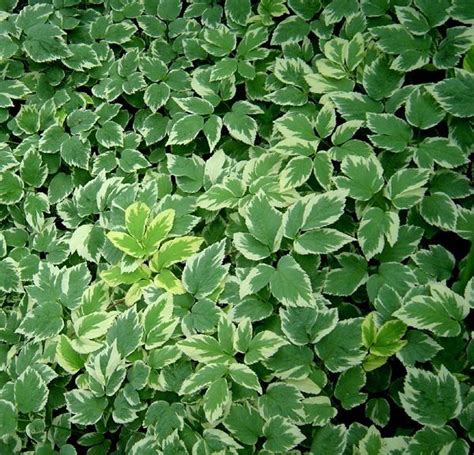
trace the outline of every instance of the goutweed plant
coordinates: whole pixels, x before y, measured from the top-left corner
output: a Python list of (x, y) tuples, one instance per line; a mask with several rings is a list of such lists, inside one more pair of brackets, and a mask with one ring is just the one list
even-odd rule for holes
[(474, 146), (474, 2), (470, 0), (0, 0), (0, 454), (123, 455), (302, 454), (327, 455), (467, 455), (474, 436), (474, 393), (471, 386), (474, 349), (467, 317), (474, 304), (473, 201), (469, 156)]

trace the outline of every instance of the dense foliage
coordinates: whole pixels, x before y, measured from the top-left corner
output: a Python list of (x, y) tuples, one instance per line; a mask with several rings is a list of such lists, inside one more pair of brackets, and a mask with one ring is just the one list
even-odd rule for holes
[(444, 454), (467, 455), (474, 435), (474, 392), (470, 384), (474, 349), (467, 317), (474, 304), (474, 253), (469, 254), (474, 234), (474, 218), (469, 155), (474, 145), (474, 2), (470, 0), (29, 0), (1, 0), (0, 15), (0, 454), (55, 454), (206, 455), (217, 454)]

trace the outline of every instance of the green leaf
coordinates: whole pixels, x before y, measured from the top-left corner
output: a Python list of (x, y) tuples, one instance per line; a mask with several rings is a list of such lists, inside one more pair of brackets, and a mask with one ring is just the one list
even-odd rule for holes
[(327, 24), (333, 24), (339, 22), (341, 19), (357, 12), (357, 2), (354, 0), (332, 0), (324, 11), (324, 19)]
[(376, 134), (369, 136), (371, 141), (374, 145), (392, 152), (399, 153), (403, 152), (406, 149), (412, 138), (413, 133), (409, 125), (403, 120), (391, 114), (381, 114), (367, 113), (367, 126)]
[(25, 84), (18, 80), (4, 80), (0, 82), (0, 93), (5, 96), (12, 99), (21, 99), (28, 94), (32, 92)]
[(430, 246), (430, 250), (421, 250), (414, 255), (414, 261), (427, 275), (437, 281), (441, 281), (449, 279), (455, 264), (455, 260), (451, 253), (443, 247), (439, 245)]
[(226, 17), (232, 21), (240, 25), (245, 26), (247, 23), (251, 15), (251, 5), (250, 0), (226, 0), (225, 5), (225, 9)]
[(117, 147), (122, 147), (124, 144), (124, 133), (122, 127), (117, 123), (112, 121), (108, 121), (103, 123), (101, 127), (96, 132), (96, 138), (99, 143), (106, 148)]
[(417, 0), (415, 3), (417, 7), (423, 14), (427, 19), (429, 24), (433, 27), (439, 26), (448, 20), (449, 15), (448, 11), (450, 3), (446, 0), (437, 0), (433, 1), (421, 0)]
[(2, 399), (0, 401), (0, 433), (4, 436), (10, 435), (15, 433), (17, 428), (17, 419), (18, 421), (16, 410), (14, 405), (9, 401)]
[(183, 405), (179, 403), (173, 403), (171, 404), (162, 400), (158, 400), (151, 404), (146, 413), (144, 422), (144, 426), (152, 429), (156, 435), (154, 438), (158, 437), (161, 441), (170, 436), (176, 430), (181, 430), (184, 425), (184, 417), (185, 411)]
[(368, 273), (367, 262), (361, 257), (354, 254), (346, 253), (338, 255), (338, 261), (342, 267), (330, 270), (326, 277), (324, 285), (324, 292), (331, 295), (337, 295), (344, 296), (351, 295), (363, 284), (368, 280)]
[(408, 449), (416, 453), (440, 453), (454, 449), (453, 444), (455, 442), (457, 435), (449, 426), (437, 428), (435, 427), (425, 427), (417, 431), (414, 436), (410, 439)]
[(311, 372), (311, 366), (314, 355), (309, 347), (294, 346), (290, 345), (285, 345), (276, 353), (270, 358), (264, 361), (265, 366), (273, 371), (276, 376), (280, 378), (284, 378), (297, 381), (306, 379)]
[(365, 347), (368, 348), (372, 345), (375, 339), (377, 332), (377, 327), (374, 320), (374, 315), (377, 313), (371, 312), (364, 319), (362, 326), (362, 341)]
[(222, 265), (225, 253), (225, 240), (213, 244), (191, 257), (187, 262), (182, 274), (183, 284), (186, 291), (198, 298), (203, 298), (212, 294), (217, 288), (227, 274), (229, 265)]
[(335, 328), (338, 321), (338, 314), (337, 309), (318, 309), (306, 307), (290, 307), (286, 309), (280, 309), (281, 325), (282, 330), (287, 338), (294, 344), (302, 346), (309, 343), (316, 343)]
[(406, 343), (406, 341), (400, 339), (404, 336), (406, 329), (406, 325), (400, 321), (393, 320), (384, 323), (380, 329), (378, 330), (374, 340), (370, 347), (370, 352), (375, 355), (388, 357), (399, 351)]
[(286, 138), (294, 138), (301, 141), (316, 142), (316, 144), (318, 139), (313, 130), (313, 128), (307, 116), (301, 113), (288, 113), (278, 119), (275, 123), (275, 128)]
[(66, 404), (68, 411), (72, 414), (70, 422), (82, 425), (93, 425), (101, 419), (103, 413), (106, 408), (108, 403), (106, 397), (95, 397), (90, 391), (77, 389), (69, 392), (65, 393)]
[(84, 364), (84, 360), (82, 358), (72, 347), (70, 339), (66, 335), (61, 335), (59, 339), (58, 343), (56, 347), (56, 360), (60, 366), (70, 374), (74, 374), (82, 368)]
[(405, 106), (405, 112), (406, 120), (413, 126), (423, 129), (428, 129), (438, 124), (445, 116), (445, 114), (435, 101), (432, 95), (425, 89), (419, 87), (413, 91), (407, 99)]
[(143, 328), (139, 321), (138, 315), (134, 307), (132, 307), (119, 315), (107, 333), (107, 341), (110, 345), (116, 342), (118, 351), (124, 358), (131, 354), (142, 342)]
[(398, 310), (393, 314), (409, 326), (432, 331), (435, 335), (443, 337), (453, 337), (458, 335), (461, 331), (461, 321), (466, 318), (469, 312), (469, 306), (464, 298), (454, 292), (442, 284), (431, 284), (429, 288), (430, 290), (430, 295), (418, 295), (413, 297), (408, 301)]
[(398, 216), (396, 212), (386, 212), (377, 207), (372, 207), (366, 211), (361, 219), (357, 235), (359, 243), (366, 259), (369, 260), (376, 255), (382, 252), (386, 240), (392, 247), (398, 239), (398, 234), (400, 223)]
[(401, 24), (405, 26), (410, 32), (416, 35), (423, 35), (427, 33), (430, 29), (427, 19), (419, 12), (415, 9), (411, 7), (407, 6), (396, 6), (395, 8), (397, 16)]
[(197, 253), (204, 239), (192, 236), (185, 236), (167, 241), (162, 244), (155, 258), (152, 259), (152, 266), (158, 271), (164, 268), (166, 268), (176, 263), (185, 261), (188, 258)]
[(243, 57), (248, 60), (257, 58), (261, 58), (261, 51), (262, 45), (267, 41), (268, 37), (268, 32), (266, 27), (261, 25), (255, 24), (247, 29), (247, 31), (238, 45), (237, 54), (239, 57)]
[(149, 278), (150, 272), (143, 266), (138, 268), (132, 272), (121, 272), (120, 266), (113, 266), (108, 269), (101, 272), (100, 276), (108, 285), (112, 286), (116, 286), (122, 284), (133, 284), (143, 279)]
[(305, 88), (306, 86), (304, 79), (305, 74), (311, 74), (311, 69), (302, 59), (296, 58), (278, 58), (275, 62), (274, 72), (277, 79), (283, 83), (292, 85), (301, 88)]
[(429, 171), (425, 169), (408, 168), (410, 169), (401, 169), (391, 176), (384, 191), (386, 196), (393, 204), (397, 209), (409, 209), (419, 202), (423, 197), (426, 190), (427, 189), (422, 187), (427, 183), (429, 176)]
[(266, 438), (263, 448), (273, 452), (285, 452), (293, 448), (303, 441), (305, 437), (298, 427), (289, 421), (281, 417), (277, 416), (267, 421), (263, 428), (263, 433)]
[(204, 32), (204, 38), (205, 42), (200, 45), (210, 54), (216, 57), (224, 57), (233, 51), (236, 45), (236, 39), (235, 34), (231, 32), (228, 28), (221, 24), (217, 27), (213, 28), (206, 28)]
[(381, 263), (378, 269), (378, 273), (371, 275), (367, 285), (367, 291), (370, 299), (373, 300), (382, 286), (386, 284), (392, 288), (401, 295), (404, 295), (409, 290), (411, 286), (418, 284), (417, 278), (412, 269), (403, 264), (392, 262)]
[(457, 211), (456, 206), (450, 198), (444, 193), (435, 193), (424, 197), (421, 203), (420, 212), (425, 221), (432, 225), (433, 225), (445, 230), (456, 230)]
[(38, 341), (50, 338), (60, 333), (64, 326), (62, 306), (58, 303), (54, 301), (46, 301), (38, 302), (22, 321), (17, 330), (17, 332), (29, 338), (33, 338)]
[(69, 57), (72, 55), (63, 38), (65, 32), (55, 25), (49, 24), (40, 24), (42, 23), (26, 28), (27, 39), (23, 43), (23, 48), (27, 55), (34, 61), (40, 63), (48, 62)]
[(292, 256), (287, 255), (280, 258), (278, 262), (276, 271), (272, 276), (270, 282), (270, 290), (274, 297), (286, 306), (311, 306), (313, 298), (310, 280), (305, 272)]
[(355, 407), (365, 402), (368, 394), (359, 392), (364, 386), (366, 382), (366, 375), (362, 367), (356, 366), (345, 371), (339, 376), (334, 393), (335, 397), (340, 401), (343, 408), (347, 410)]
[(221, 418), (231, 398), (231, 397), (227, 382), (225, 378), (222, 378), (215, 381), (208, 389), (204, 396), (203, 403), (203, 407), (206, 418), (211, 423), (216, 421)]
[(159, 299), (146, 308), (143, 314), (143, 326), (145, 334), (145, 349), (154, 349), (159, 347), (166, 343), (172, 336), (179, 321), (177, 318), (173, 317), (173, 299), (167, 294), (162, 294)]
[(462, 408), (462, 403), (459, 384), (457, 379), (442, 365), (437, 374), (419, 369), (413, 368), (408, 369), (404, 384), (404, 390), (400, 395), (400, 399), (404, 410), (414, 420), (424, 425), (435, 427), (441, 427), (460, 413)]
[(245, 365), (235, 363), (230, 365), (229, 370), (229, 374), (233, 381), (243, 387), (250, 389), (255, 390), (259, 393), (262, 393), (262, 389), (260, 385), (258, 377), (255, 372)]
[(279, 348), (287, 343), (284, 339), (272, 332), (267, 330), (258, 333), (251, 341), (245, 354), (244, 360), (246, 364), (253, 364), (271, 356), (279, 350)]
[(334, 169), (329, 153), (321, 151), (319, 151), (314, 158), (313, 163), (313, 171), (316, 178), (319, 184), (326, 190), (330, 190), (332, 183), (332, 177)]
[(136, 239), (129, 235), (123, 232), (112, 232), (107, 233), (107, 238), (111, 241), (114, 246), (126, 254), (135, 258), (140, 258), (144, 256), (146, 252), (142, 245)]
[(329, 455), (337, 453), (343, 453), (347, 443), (348, 437), (348, 432), (343, 424), (337, 425), (333, 425), (329, 423), (315, 433), (310, 450), (318, 450), (323, 455)]
[(258, 412), (247, 403), (241, 404), (233, 404), (228, 414), (223, 422), (224, 426), (229, 430), (236, 439), (244, 444), (253, 445), (257, 442), (258, 438), (263, 435), (263, 429), (264, 421)]
[(9, 171), (2, 171), (0, 174), (0, 204), (10, 205), (18, 202), (22, 199), (23, 195), (23, 191), (24, 185), (22, 180), (15, 174)]
[[(299, 89), (295, 87), (289, 86), (277, 90), (269, 94), (265, 97), (267, 101), (283, 106), (299, 106), (304, 105), (307, 101), (307, 96)], [(283, 150), (288, 152), (291, 150), (288, 148), (286, 149), (283, 147), (291, 145), (291, 140), (286, 139), (286, 142), (284, 139), (279, 145)]]
[(434, 163), (446, 168), (454, 168), (464, 164), (467, 162), (467, 157), (460, 147), (459, 147), (447, 138), (433, 137), (435, 138), (426, 138), (420, 143), (415, 151), (415, 159), (419, 166), (429, 168), (433, 167)]
[(206, 388), (217, 380), (221, 378), (225, 375), (227, 371), (227, 366), (220, 364), (210, 364), (204, 366), (184, 381), (182, 385), (180, 390), (180, 394), (193, 394), (204, 388)]
[(332, 331), (318, 342), (315, 346), (315, 350), (317, 354), (324, 362), (327, 369), (332, 372), (341, 372), (347, 370), (351, 367), (359, 364), (365, 356), (365, 352), (362, 345), (361, 327), (362, 321), (360, 318), (341, 320)]
[(145, 234), (143, 237), (143, 247), (148, 254), (153, 253), (167, 237), (173, 227), (175, 217), (175, 213), (174, 209), (166, 209), (161, 212), (151, 220), (146, 228)]
[(179, 15), (181, 11), (182, 6), (180, 0), (161, 0), (159, 3), (157, 12), (159, 17), (164, 20), (169, 21), (174, 21)]
[(271, 252), (268, 247), (257, 240), (251, 235), (246, 233), (238, 233), (233, 234), (233, 242), (236, 249), (246, 258), (253, 261), (257, 261), (265, 258), (269, 256)]
[(340, 114), (345, 120), (365, 120), (368, 113), (378, 113), (382, 112), (382, 108), (381, 104), (364, 95), (357, 93), (345, 93), (342, 91), (337, 90), (330, 96)]
[(183, 318), (183, 324), (192, 331), (196, 331), (202, 333), (212, 333), (217, 325), (219, 318), (219, 310), (213, 301), (208, 299), (202, 299), (195, 303), (191, 309), (191, 312)]
[(84, 71), (89, 70), (100, 65), (100, 62), (97, 54), (92, 46), (86, 44), (81, 43), (77, 44), (73, 44), (69, 45), (69, 51), (71, 52), (71, 56), (63, 60), (64, 65), (76, 71)]
[(230, 135), (235, 139), (249, 145), (253, 145), (256, 139), (258, 128), (257, 122), (253, 118), (248, 115), (235, 112), (227, 112), (223, 118), (223, 122), (227, 129)]
[(263, 288), (268, 285), (274, 273), (274, 268), (266, 264), (260, 264), (253, 268), (252, 268), (241, 283), (239, 291), (240, 298), (244, 298), (248, 295), (254, 294), (258, 292)]
[(12, 292), (17, 291), (20, 287), (21, 283), (20, 278), (20, 270), (17, 263), (13, 259), (9, 258), (5, 258), (0, 261), (0, 290), (4, 292)]
[(348, 243), (353, 242), (353, 238), (337, 230), (328, 228), (324, 228), (305, 232), (295, 240), (294, 247), (294, 251), (299, 254), (305, 255), (306, 254), (328, 254), (338, 250)]
[(240, 199), (244, 196), (246, 188), (244, 184), (239, 179), (229, 178), (223, 183), (213, 185), (204, 193), (199, 196), (198, 201), (199, 207), (209, 210), (214, 211), (224, 208), (235, 208), (238, 204)]
[(330, 225), (336, 222), (341, 216), (343, 214), (348, 192), (344, 190), (336, 190), (334, 191), (328, 191), (324, 193), (311, 195), (305, 202), (304, 214), (302, 228), (304, 230), (316, 229)]
[(115, 342), (89, 357), (85, 366), (86, 370), (89, 375), (89, 381), (91, 389), (95, 391), (99, 396), (104, 393), (108, 396), (114, 395), (119, 389), (125, 377), (126, 371), (124, 361), (118, 352), (116, 343)]
[(396, 354), (406, 366), (415, 366), (416, 362), (425, 362), (432, 359), (442, 348), (439, 344), (426, 334), (417, 330), (408, 330), (406, 337), (407, 344)]
[(286, 19), (280, 22), (274, 31), (272, 37), (271, 41), (271, 45), (279, 45), (293, 43), (301, 41), (310, 31), (310, 27), (308, 22), (297, 16), (291, 16)]
[(237, 70), (237, 66), (238, 64), (236, 59), (230, 58), (224, 58), (219, 61), (213, 66), (211, 74), (211, 81), (218, 81), (229, 78), (233, 76)]
[(35, 150), (31, 149), (24, 156), (21, 165), (20, 170), (20, 174), (22, 179), (26, 184), (37, 188), (42, 186), (47, 177), (48, 173), (47, 167), (43, 165), (43, 162), (40, 153)]
[(105, 31), (105, 35), (104, 38), (106, 42), (114, 44), (122, 44), (128, 42), (135, 33), (137, 31), (137, 27), (131, 22), (123, 19), (120, 23), (114, 24), (109, 25)]
[(315, 426), (322, 426), (326, 424), (336, 416), (337, 412), (336, 408), (331, 406), (331, 401), (328, 397), (322, 396), (317, 397), (311, 397), (304, 400), (304, 404), (306, 416), (307, 416), (306, 421), (310, 423)]
[(350, 71), (354, 71), (359, 65), (365, 57), (365, 44), (363, 35), (360, 33), (356, 33), (352, 39), (348, 43), (344, 45), (343, 54), (344, 52), (344, 59), (347, 67)]
[(371, 426), (368, 430), (365, 435), (360, 441), (358, 445), (358, 450), (363, 453), (379, 453), (382, 449), (383, 445), (383, 441), (380, 434), (379, 430), (375, 426)]
[(263, 192), (260, 192), (252, 198), (246, 207), (246, 212), (245, 221), (250, 234), (256, 239), (268, 248), (270, 252), (276, 252), (279, 248), (283, 233), (282, 230), (282, 215), (279, 211), (275, 209), (269, 204), (268, 199)]
[(212, 152), (218, 144), (221, 137), (221, 131), (223, 122), (221, 118), (214, 114), (210, 115), (206, 122), (204, 123), (203, 132), (208, 142), (210, 151)]
[(212, 362), (221, 363), (228, 362), (231, 357), (223, 349), (215, 338), (205, 335), (194, 335), (183, 340), (179, 343), (179, 347), (182, 352), (190, 358), (199, 362), (208, 363)]
[(81, 304), (82, 297), (89, 284), (91, 277), (90, 273), (85, 263), (81, 263), (79, 265), (71, 267), (63, 271), (61, 279), (61, 286), (60, 301), (66, 308), (75, 309)]
[(49, 183), (48, 192), (48, 198), (51, 204), (55, 204), (61, 201), (67, 197), (73, 190), (73, 185), (71, 176), (61, 173), (57, 173)]
[(290, 160), (283, 171), (280, 176), (280, 185), (283, 190), (299, 187), (308, 180), (310, 176), (312, 171), (313, 165), (312, 161), (307, 157), (302, 156), (300, 157), (296, 157)]
[[(82, 338), (92, 339), (100, 337), (106, 333), (114, 321), (116, 314), (115, 312), (94, 311), (74, 320), (74, 328), (76, 335)], [(83, 310), (83, 305), (81, 305), (80, 310)]]
[[(144, 35), (150, 36), (154, 38), (159, 38), (164, 34), (166, 25), (157, 17), (150, 15), (144, 15), (137, 18), (137, 22), (139, 26), (143, 31)], [(146, 60), (159, 60), (152, 57), (145, 57)], [(140, 70), (145, 71), (142, 64)], [(149, 71), (144, 73), (149, 77)], [(153, 77), (149, 79), (155, 80)], [(154, 72), (153, 70), (150, 71)]]
[(317, 116), (316, 121), (315, 128), (321, 138), (325, 138), (329, 136), (334, 130), (336, 126), (336, 117), (335, 110), (331, 107), (325, 104), (319, 112)]
[(474, 75), (466, 71), (459, 70), (455, 78), (446, 79), (428, 88), (428, 90), (444, 110), (454, 116), (464, 118), (474, 116)]
[(355, 156), (348, 156), (343, 160), (341, 168), (346, 177), (337, 177), (334, 179), (338, 188), (348, 190), (351, 197), (358, 200), (366, 201), (372, 198), (376, 193), (382, 189), (384, 183), (383, 176), (383, 170), (381, 165), (377, 158), (373, 157), (367, 158)]
[[(325, 77), (320, 74), (309, 74), (305, 75), (305, 79), (309, 87), (310, 92), (318, 94), (334, 93), (339, 92), (350, 92), (354, 87), (354, 82), (347, 78), (338, 79), (327, 77)], [(347, 112), (347, 104), (344, 108), (344, 102), (341, 98), (340, 103), (341, 109), (345, 109)]]
[(368, 401), (366, 405), (366, 409), (365, 413), (368, 418), (377, 425), (382, 427), (386, 426), (390, 419), (390, 406), (388, 401), (382, 398), (376, 398)]
[(138, 241), (142, 239), (145, 232), (146, 227), (150, 211), (149, 207), (145, 204), (141, 202), (137, 202), (127, 207), (125, 211), (125, 224), (128, 232)]
[(19, 49), (18, 45), (14, 43), (11, 39), (11, 38), (6, 35), (0, 37), (0, 60), (6, 60), (13, 56), (18, 50)]
[(274, 417), (281, 417), (295, 421), (299, 420), (304, 414), (304, 410), (302, 402), (303, 395), (300, 392), (296, 386), (280, 382), (273, 382), (267, 389), (264, 395), (258, 398), (258, 408), (263, 417), (268, 420)]
[(40, 411), (45, 407), (48, 397), (49, 392), (46, 384), (42, 378), (34, 368), (27, 367), (14, 383), (14, 391), (16, 406), (20, 412), (26, 414)]
[(199, 115), (195, 114), (190, 114), (179, 118), (176, 122), (174, 122), (169, 133), (169, 137), (166, 145), (175, 145), (186, 144), (194, 140), (199, 133), (204, 127), (204, 122), (203, 118)]
[(253, 329), (251, 323), (251, 318), (242, 318), (239, 322), (237, 329), (233, 335), (233, 345), (232, 349), (240, 353), (243, 353), (247, 351), (252, 338), (253, 333)]
[[(389, 97), (395, 93), (400, 88), (403, 83), (404, 78), (403, 73), (393, 70), (390, 65), (390, 60), (383, 53), (374, 60), (364, 67), (363, 79), (362, 83), (365, 90), (370, 97), (376, 100), (381, 100)], [(410, 122), (408, 118), (406, 119)]]
[(209, 115), (213, 113), (214, 109), (213, 105), (207, 100), (195, 97), (185, 97), (183, 98), (172, 98), (176, 103), (182, 109), (186, 112), (192, 114), (205, 115)]
[(162, 140), (166, 136), (169, 120), (167, 117), (165, 117), (158, 113), (154, 113), (145, 118), (139, 130), (139, 131), (145, 140), (146, 145), (152, 145)]
[(155, 114), (160, 108), (166, 104), (170, 96), (170, 88), (165, 82), (160, 83), (150, 84), (145, 91), (144, 96), (144, 102), (150, 109)]

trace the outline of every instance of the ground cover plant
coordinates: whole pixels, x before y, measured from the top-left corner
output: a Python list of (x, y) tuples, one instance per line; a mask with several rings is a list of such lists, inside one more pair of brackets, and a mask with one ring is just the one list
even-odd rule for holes
[(73, 0), (31, 1), (1, 0), (0, 13), (0, 454), (85, 455), (226, 454), (444, 454), (467, 455), (474, 436), (473, 346), (468, 317), (474, 302), (473, 204), (470, 156), (474, 143), (474, 4), (472, 0)]

